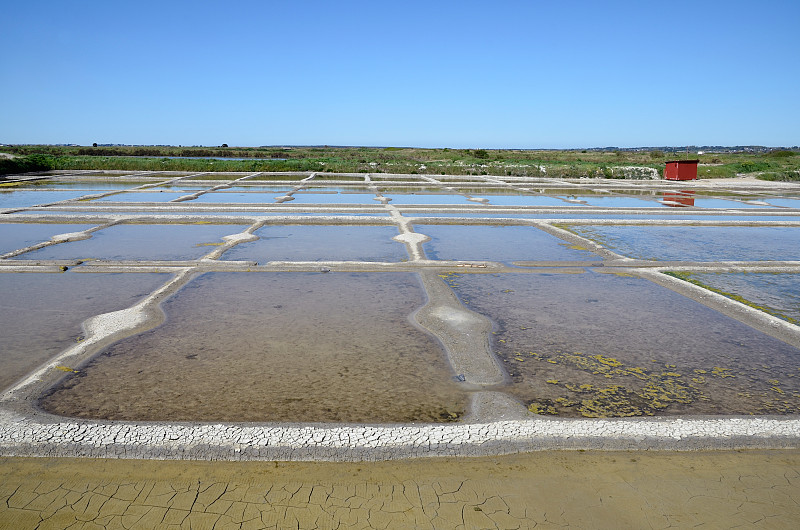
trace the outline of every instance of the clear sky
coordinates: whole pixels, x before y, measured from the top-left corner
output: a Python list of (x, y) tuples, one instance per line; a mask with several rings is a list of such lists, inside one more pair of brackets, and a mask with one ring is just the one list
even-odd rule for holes
[(792, 146), (800, 143), (800, 1), (484, 1), (234, 1), (27, 1), (3, 2), (0, 49), (0, 143), (109, 143), (195, 145), (341, 145), (513, 148), (625, 147), (672, 145), (743, 145)]

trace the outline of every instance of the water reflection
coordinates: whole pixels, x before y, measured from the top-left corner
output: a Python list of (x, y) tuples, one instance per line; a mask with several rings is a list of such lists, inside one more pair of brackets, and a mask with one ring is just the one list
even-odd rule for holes
[(667, 206), (674, 207), (690, 207), (695, 206), (695, 199), (693, 191), (679, 191), (681, 192), (667, 193), (665, 192), (662, 196), (662, 200)]

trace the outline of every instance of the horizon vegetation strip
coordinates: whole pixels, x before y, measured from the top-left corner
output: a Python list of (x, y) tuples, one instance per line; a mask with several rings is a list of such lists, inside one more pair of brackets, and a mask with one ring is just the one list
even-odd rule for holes
[[(346, 147), (238, 148), (192, 148), (165, 146), (138, 147), (130, 146), (100, 147), (58, 146), (7, 146), (2, 149), (21, 156), (0, 160), (0, 174), (20, 173), (52, 169), (63, 170), (181, 171), (198, 172), (223, 171), (281, 171), (363, 173), (519, 176), (565, 178), (594, 177), (617, 178), (636, 178), (638, 173), (631, 168), (641, 168), (640, 177), (653, 170), (660, 175), (665, 159), (684, 156), (660, 151), (518, 150), (384, 148)], [(713, 153), (691, 156), (700, 159), (699, 178), (733, 177), (742, 174), (754, 174), (766, 180), (800, 180), (800, 158), (791, 151), (776, 151), (767, 153)]]

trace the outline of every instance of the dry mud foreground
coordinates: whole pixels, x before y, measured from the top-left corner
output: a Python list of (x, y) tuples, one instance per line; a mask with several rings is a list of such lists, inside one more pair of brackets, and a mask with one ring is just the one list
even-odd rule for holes
[(795, 451), (760, 451), (676, 452), (542, 452), (509, 456), (363, 463), (241, 462), (169, 462), (92, 459), (0, 458), (0, 528), (518, 528), (570, 526), (581, 528), (653, 528), (707, 526), (715, 528), (737, 527), (796, 528), (800, 517), (800, 455)]

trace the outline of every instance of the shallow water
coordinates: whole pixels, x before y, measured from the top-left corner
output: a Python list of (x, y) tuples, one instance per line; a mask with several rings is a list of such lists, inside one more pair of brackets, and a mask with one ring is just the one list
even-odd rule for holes
[(534, 411), (571, 416), (612, 416), (682, 414), (779, 414), (800, 412), (800, 350), (768, 336), (674, 292), (639, 278), (589, 272), (581, 274), (449, 274), (445, 278), (467, 307), (495, 321), (492, 347), (513, 379), (507, 390), (533, 407)]
[(461, 195), (453, 194), (406, 194), (388, 193), (384, 192), (383, 196), (391, 199), (390, 204), (395, 205), (463, 205), (478, 204), (472, 201), (468, 201), (467, 198)]
[(0, 255), (50, 240), (52, 236), (66, 233), (79, 232), (97, 226), (93, 224), (41, 224), (19, 223), (8, 223), (6, 224), (0, 224)]
[(780, 199), (776, 198), (775, 199), (769, 198), (764, 201), (776, 206), (791, 208), (800, 208), (800, 199), (792, 199), (784, 198)]
[[(310, 182), (316, 183), (330, 181), (330, 180), (339, 181), (343, 181), (364, 182), (364, 177), (358, 176), (327, 175), (318, 173)], [(371, 178), (381, 178), (380, 175), (371, 175)], [(257, 178), (252, 181), (254, 182), (257, 181)], [(296, 177), (299, 179), (302, 177)]]
[(569, 198), (584, 201), (588, 206), (603, 207), (622, 207), (627, 208), (650, 207), (662, 207), (666, 206), (657, 201), (655, 196), (650, 200), (644, 198), (632, 197), (609, 196), (579, 195), (570, 195)]
[(136, 273), (116, 274), (99, 273), (95, 274), (66, 272), (61, 274), (33, 273), (0, 273), (0, 320), (3, 324), (3, 330), (0, 334), (0, 389), (5, 388), (61, 351), (75, 343), (82, 335), (81, 322), (92, 316), (131, 307), (141, 298), (167, 281), (168, 274), (140, 274)]
[(192, 204), (205, 203), (244, 203), (253, 204), (266, 203), (271, 204), (275, 202), (276, 192), (240, 192), (218, 191), (205, 193), (192, 200)]
[(374, 191), (370, 188), (366, 186), (350, 185), (351, 186), (341, 185), (336, 186), (324, 185), (325, 186), (308, 184), (302, 188), (301, 192), (328, 192), (351, 193), (369, 193), (374, 194)]
[(179, 182), (166, 184), (149, 188), (146, 191), (155, 192), (165, 191), (170, 192), (177, 192), (185, 194), (189, 194), (206, 190), (214, 186), (212, 183), (207, 183), (203, 185), (192, 185), (182, 184)]
[(557, 197), (553, 197), (534, 195), (489, 195), (473, 194), (477, 197), (484, 197), (489, 199), (489, 205), (513, 206), (517, 205), (524, 206), (559, 206), (563, 207), (572, 206), (583, 206), (583, 205), (569, 202)]
[(372, 226), (316, 225), (298, 225), (276, 226), (269, 225), (256, 230), (255, 234), (260, 240), (240, 244), (223, 254), (222, 260), (255, 260), (261, 264), (271, 261), (384, 261), (395, 262), (409, 259), (404, 244), (391, 239), (399, 233), (395, 227)]
[(800, 227), (771, 227), (671, 226), (572, 226), (573, 231), (628, 257), (643, 259), (692, 261), (743, 260), (753, 261), (764, 260), (800, 260)]
[(658, 210), (644, 213), (630, 214), (583, 213), (577, 208), (574, 212), (564, 213), (541, 213), (541, 211), (528, 213), (486, 213), (488, 210), (478, 210), (483, 213), (468, 212), (464, 213), (440, 213), (435, 210), (428, 212), (402, 212), (403, 217), (457, 217), (480, 218), (504, 218), (557, 219), (634, 219), (645, 220), (649, 219), (719, 221), (800, 221), (800, 216), (774, 216), (714, 215), (693, 215), (675, 214), (676, 210)]
[(52, 203), (81, 197), (90, 193), (82, 191), (37, 191), (22, 189), (18, 190), (0, 189), (0, 209), (27, 207), (42, 204)]
[(225, 190), (223, 191), (234, 192), (245, 192), (249, 191), (256, 192), (264, 192), (284, 194), (292, 190), (293, 186), (283, 184), (277, 185), (238, 184), (240, 185), (233, 185)]
[(459, 388), (437, 341), (410, 324), (409, 315), (426, 302), (418, 277), (410, 273), (331, 273), (211, 273), (196, 278), (162, 305), (168, 320), (160, 327), (119, 342), (106, 350), (78, 376), (69, 378), (55, 393), (43, 400), (43, 406), (53, 413), (83, 417), (133, 420), (371, 422), (450, 421), (464, 413), (465, 395)]
[(81, 181), (77, 180), (60, 181), (50, 181), (44, 182), (38, 186), (50, 189), (59, 190), (67, 190), (72, 189), (79, 190), (94, 191), (125, 190), (137, 187), (151, 183), (155, 183), (155, 181), (150, 182), (144, 181), (113, 181), (91, 180)]
[(428, 236), (432, 239), (422, 245), (428, 259), (445, 260), (536, 261), (573, 261), (600, 260), (598, 256), (585, 250), (571, 248), (564, 241), (537, 228), (524, 226), (475, 226), (415, 224), (414, 231)]
[(380, 204), (376, 199), (375, 193), (319, 193), (297, 192), (292, 195), (294, 200), (289, 201), (294, 204), (368, 204), (375, 205)]
[(769, 273), (747, 272), (745, 273), (689, 273), (689, 277), (711, 287), (743, 298), (771, 314), (795, 323), (800, 322), (800, 274), (794, 273)]
[(200, 258), (213, 250), (215, 245), (222, 243), (221, 237), (242, 232), (246, 227), (238, 225), (117, 225), (94, 232), (90, 239), (57, 244), (20, 255), (15, 259), (48, 260), (96, 259), (109, 260), (191, 260)]
[(104, 197), (92, 200), (93, 203), (108, 202), (168, 202), (183, 196), (194, 193), (192, 192), (154, 191), (142, 191), (140, 192), (125, 192)]
[(747, 203), (734, 200), (701, 198), (694, 198), (694, 206), (705, 208), (731, 208), (735, 209), (746, 208), (769, 208), (769, 206), (749, 204)]

